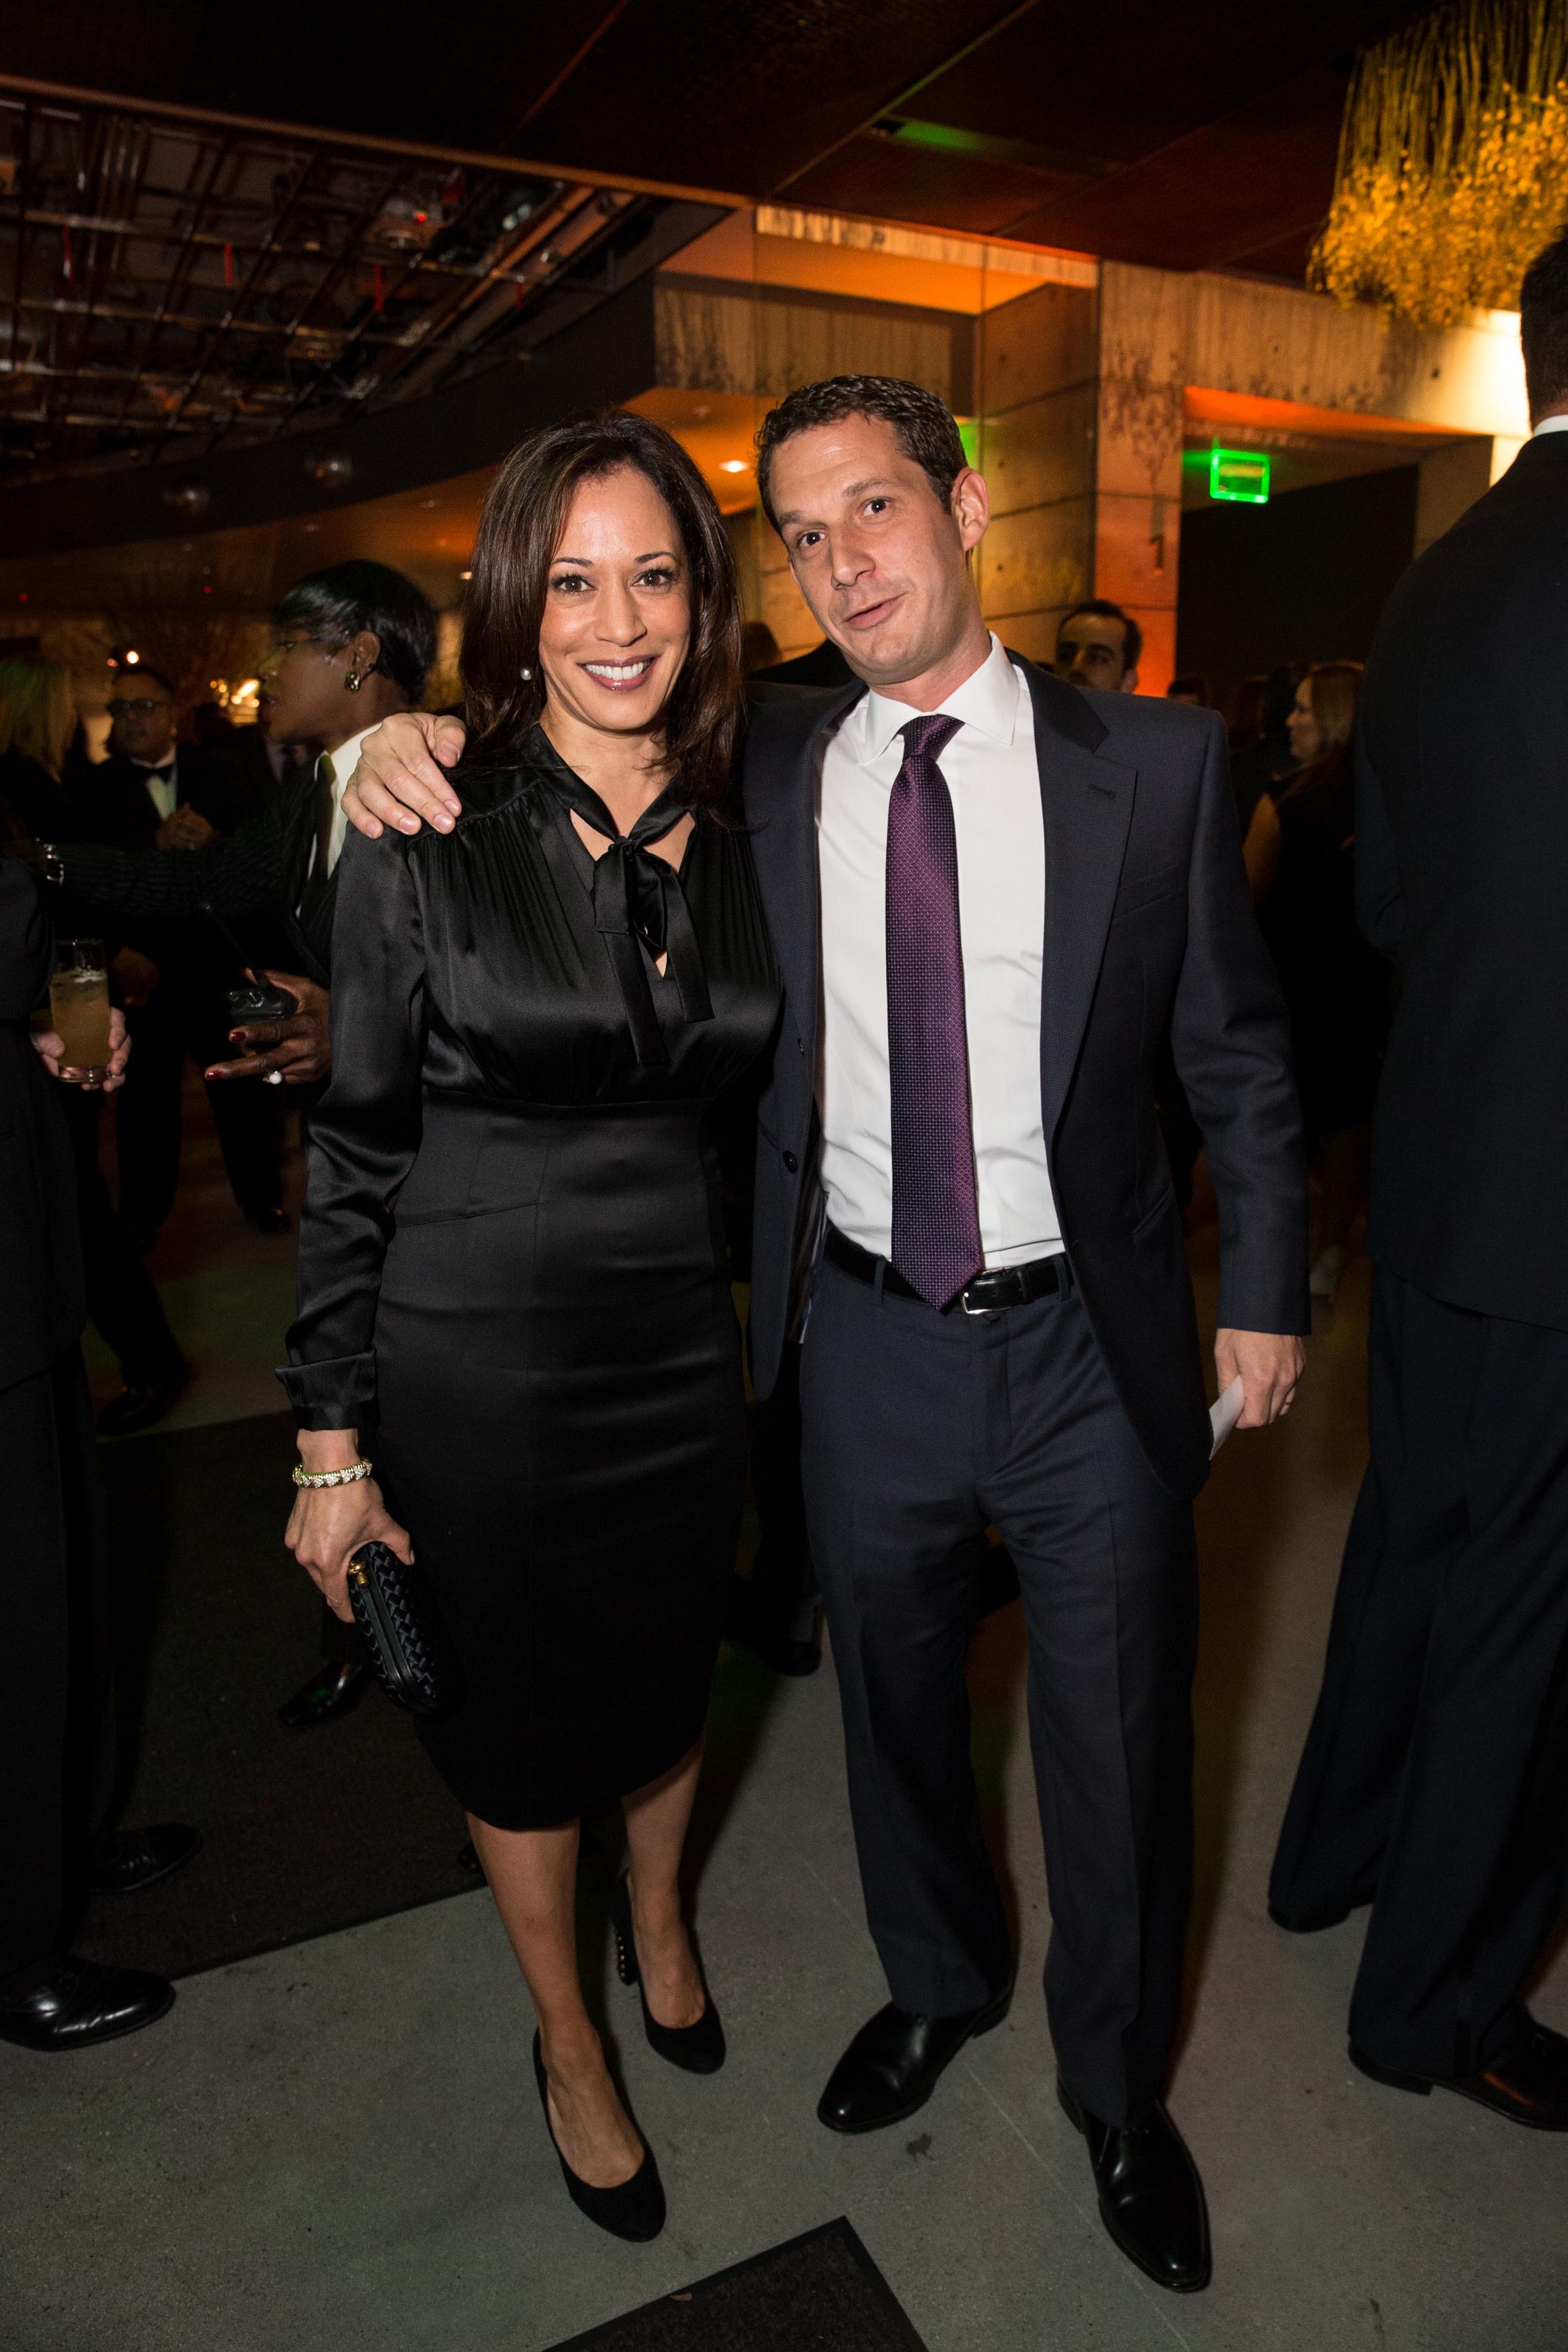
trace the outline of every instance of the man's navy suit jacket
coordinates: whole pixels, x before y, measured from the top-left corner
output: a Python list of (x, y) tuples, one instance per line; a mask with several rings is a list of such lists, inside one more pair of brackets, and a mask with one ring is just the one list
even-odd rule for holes
[[(1110, 1377), (1150, 1463), (1171, 1492), (1194, 1495), (1205, 1477), (1210, 1446), (1203, 1366), (1179, 1211), (1154, 1109), (1154, 1064), (1167, 1037), (1204, 1139), (1221, 1211), (1220, 1326), (1284, 1334), (1308, 1331), (1306, 1197), (1300, 1124), (1283, 1003), (1250, 904), (1217, 716), (1154, 698), (1082, 692), (1027, 663), (1044, 814), (1046, 899), (1040, 1067), (1018, 1081), (1038, 1084), (1052, 1182), (1069, 1261)], [(751, 1312), (752, 1372), (759, 1394), (769, 1394), (820, 1244), (816, 1109), (821, 946), (816, 828), (816, 771), (821, 735), (866, 689), (773, 689), (754, 696), (743, 767), (746, 819), (786, 997), (759, 1115)]]

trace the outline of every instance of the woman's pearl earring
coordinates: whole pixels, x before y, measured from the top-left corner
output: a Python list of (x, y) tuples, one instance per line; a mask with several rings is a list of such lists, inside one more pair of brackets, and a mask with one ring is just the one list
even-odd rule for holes
[(363, 681), (359, 672), (351, 672), (345, 675), (343, 682), (347, 690), (352, 693), (357, 693), (361, 688)]
[(531, 681), (533, 674), (531, 667), (524, 665), (519, 671), (520, 679), (525, 682)]

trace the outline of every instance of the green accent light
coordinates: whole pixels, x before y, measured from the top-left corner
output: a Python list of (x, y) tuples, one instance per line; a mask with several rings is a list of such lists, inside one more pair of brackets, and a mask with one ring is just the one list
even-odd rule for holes
[(1211, 451), (1209, 460), (1209, 496), (1216, 500), (1258, 504), (1268, 502), (1271, 462), (1268, 453), (1215, 448)]
[(962, 445), (967, 463), (972, 468), (979, 469), (979, 419), (956, 419)]

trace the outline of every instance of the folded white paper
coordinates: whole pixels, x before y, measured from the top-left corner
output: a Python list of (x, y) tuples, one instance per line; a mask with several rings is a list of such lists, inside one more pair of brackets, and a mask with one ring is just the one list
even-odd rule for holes
[(1234, 1429), (1243, 1408), (1245, 1388), (1239, 1373), (1217, 1399), (1210, 1410), (1212, 1437), (1211, 1455), (1213, 1459)]

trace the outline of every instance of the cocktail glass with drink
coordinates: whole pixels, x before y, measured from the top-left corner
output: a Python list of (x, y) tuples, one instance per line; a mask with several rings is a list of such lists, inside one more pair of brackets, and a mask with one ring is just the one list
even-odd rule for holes
[(65, 1044), (58, 1076), (68, 1083), (98, 1087), (108, 1077), (110, 1056), (110, 1025), (108, 979), (103, 941), (93, 940), (58, 940), (50, 991), (52, 1024)]

